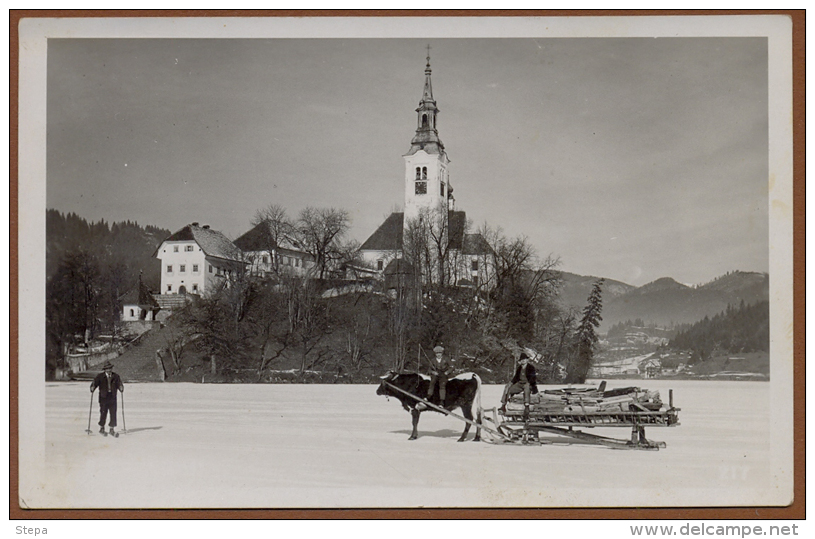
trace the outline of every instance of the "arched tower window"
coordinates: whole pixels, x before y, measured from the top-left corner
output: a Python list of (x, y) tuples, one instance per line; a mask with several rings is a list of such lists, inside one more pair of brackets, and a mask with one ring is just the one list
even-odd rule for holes
[(421, 178), (421, 169), (420, 167), (416, 167), (416, 180), (420, 180)]
[(423, 114), (422, 117), (422, 122), (421, 126), (424, 130), (425, 129), (428, 127), (428, 118), (426, 114)]
[(422, 179), (425, 180), (427, 179), (427, 167), (422, 167)]

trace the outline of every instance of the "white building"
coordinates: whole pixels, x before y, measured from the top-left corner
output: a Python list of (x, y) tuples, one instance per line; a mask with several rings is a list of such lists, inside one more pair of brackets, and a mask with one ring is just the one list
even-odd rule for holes
[(164, 241), (154, 255), (161, 260), (161, 296), (191, 294), (204, 295), (220, 288), (232, 272), (243, 271), (244, 265), (244, 258), (240, 250), (220, 232), (213, 230), (207, 225), (201, 226), (196, 222), (182, 228)]
[(124, 322), (130, 322), (143, 321), (150, 322), (155, 320), (160, 308), (158, 304), (151, 293), (143, 283), (140, 276), (137, 287), (126, 293), (121, 299), (123, 308), (121, 320)]

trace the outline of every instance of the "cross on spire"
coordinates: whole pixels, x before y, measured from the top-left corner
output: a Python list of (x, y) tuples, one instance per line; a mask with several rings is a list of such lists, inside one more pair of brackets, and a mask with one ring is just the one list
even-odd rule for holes
[(428, 43), (426, 47), (427, 49), (427, 65), (429, 68), (430, 64), (430, 51), (431, 47)]

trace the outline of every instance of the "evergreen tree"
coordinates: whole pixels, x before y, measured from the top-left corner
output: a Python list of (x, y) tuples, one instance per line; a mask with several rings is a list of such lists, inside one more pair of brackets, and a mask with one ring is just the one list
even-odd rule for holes
[(599, 279), (594, 284), (575, 335), (575, 352), (567, 370), (565, 382), (570, 383), (584, 383), (590, 367), (598, 337), (596, 331), (602, 320), (602, 286), (605, 279)]

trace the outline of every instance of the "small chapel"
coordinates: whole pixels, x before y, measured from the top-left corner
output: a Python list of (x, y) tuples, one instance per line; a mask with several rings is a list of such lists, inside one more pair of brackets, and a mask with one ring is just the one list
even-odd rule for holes
[(384, 276), (405, 264), (404, 258), (407, 239), (418, 224), (436, 228), (433, 232), (434, 238), (443, 238), (444, 248), (447, 253), (446, 282), (456, 286), (477, 286), (484, 284), (493, 251), (480, 233), (468, 233), (466, 212), (456, 209), (449, 171), (449, 157), (439, 136), (437, 119), (440, 111), (433, 96), (429, 48), (428, 50), (424, 86), (417, 111), (417, 125), (407, 153), (403, 155), (404, 163), (404, 211), (392, 213), (362, 245), (360, 250), (363, 258), (368, 265)]

